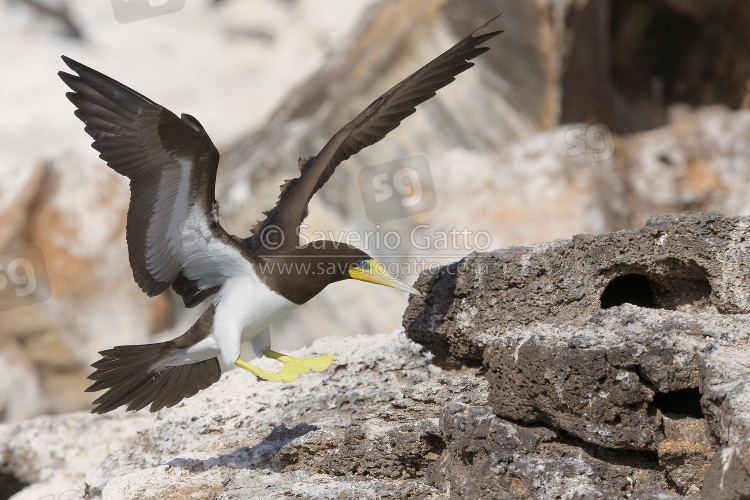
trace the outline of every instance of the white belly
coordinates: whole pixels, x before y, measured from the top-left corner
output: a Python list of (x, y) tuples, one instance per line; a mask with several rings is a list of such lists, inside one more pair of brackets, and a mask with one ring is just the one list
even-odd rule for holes
[(229, 366), (233, 366), (239, 355), (240, 343), (250, 341), (254, 337), (268, 328), (271, 323), (291, 312), (297, 305), (267, 287), (253, 274), (229, 279), (221, 288), (215, 300), (216, 308), (214, 319), (212, 335), (215, 339), (221, 352), (222, 361)]
[(256, 335), (264, 334), (270, 324), (292, 311), (297, 305), (268, 288), (252, 273), (228, 279), (220, 289), (214, 300), (215, 310), (212, 330), (209, 336), (191, 347), (184, 349), (170, 360), (169, 364), (181, 364), (190, 363), (218, 356), (223, 370), (232, 368), (240, 355), (240, 347), (243, 342), (252, 341)]

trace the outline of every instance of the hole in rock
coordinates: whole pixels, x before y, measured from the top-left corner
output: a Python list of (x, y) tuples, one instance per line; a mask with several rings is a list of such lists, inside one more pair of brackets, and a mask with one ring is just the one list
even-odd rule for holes
[(0, 471), (0, 498), (4, 499), (9, 498), (29, 485), (22, 481), (12, 474)]
[(606, 309), (627, 303), (646, 308), (656, 308), (656, 304), (653, 290), (650, 281), (644, 275), (638, 274), (626, 274), (613, 279), (606, 287), (601, 296), (601, 308)]
[(428, 434), (423, 438), (425, 443), (428, 447), (427, 458), (435, 460), (441, 455), (444, 450), (446, 446), (445, 442), (441, 436), (432, 434)]
[(700, 392), (698, 388), (689, 388), (665, 393), (657, 392), (651, 405), (657, 408), (663, 413), (667, 413), (685, 415), (696, 418), (704, 418), (704, 416), (700, 402), (701, 396)]
[(707, 271), (693, 261), (685, 262), (672, 258), (652, 263), (647, 267), (642, 265), (615, 266), (603, 272), (607, 276), (611, 276), (600, 298), (601, 309), (606, 309), (627, 303), (641, 307), (662, 309), (693, 313), (702, 312), (717, 312), (711, 301), (712, 287), (707, 278)]

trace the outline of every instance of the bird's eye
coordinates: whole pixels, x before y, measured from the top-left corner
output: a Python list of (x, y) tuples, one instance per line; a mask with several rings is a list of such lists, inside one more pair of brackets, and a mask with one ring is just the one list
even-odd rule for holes
[(370, 264), (369, 260), (364, 260), (359, 263), (359, 267), (364, 270), (368, 272), (370, 268)]

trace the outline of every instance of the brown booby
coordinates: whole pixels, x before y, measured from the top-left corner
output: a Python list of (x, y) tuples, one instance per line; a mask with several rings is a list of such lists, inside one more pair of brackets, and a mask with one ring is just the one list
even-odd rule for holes
[[(220, 154), (197, 119), (184, 113), (179, 117), (146, 97), (107, 76), (63, 55), (63, 60), (76, 74), (59, 72), (59, 76), (73, 91), (65, 94), (76, 107), (75, 115), (85, 124), (85, 130), (95, 141), (91, 144), (110, 168), (129, 178), (131, 194), (126, 229), (129, 259), (136, 282), (147, 295), (156, 296), (171, 287), (190, 308), (213, 296), (210, 306), (187, 332), (167, 342), (119, 346), (103, 351), (89, 378), (95, 382), (86, 391), (107, 391), (94, 401), (93, 413), (104, 413), (127, 404), (127, 410), (139, 410), (149, 405), (152, 412), (171, 406), (216, 382), (223, 372), (238, 365), (262, 380), (290, 382), (305, 372), (326, 370), (336, 356), (296, 358), (271, 351), (269, 325), (321, 292), (328, 285), (348, 278), (389, 286), (415, 295), (420, 292), (391, 276), (364, 251), (343, 243), (319, 240), (301, 246), (297, 230), (307, 214), (308, 201), (321, 188), (341, 162), (384, 137), (441, 88), (454, 81), (455, 76), (473, 66), (471, 60), (489, 49), (479, 46), (502, 31), (478, 34), (489, 22), (383, 94), (333, 136), (318, 154), (299, 162), (300, 176), (283, 183), (278, 201), (244, 240), (228, 234), (219, 222), (214, 189)], [(285, 363), (278, 374), (263, 370), (240, 359), (240, 345), (249, 341), (257, 358), (264, 355)]]

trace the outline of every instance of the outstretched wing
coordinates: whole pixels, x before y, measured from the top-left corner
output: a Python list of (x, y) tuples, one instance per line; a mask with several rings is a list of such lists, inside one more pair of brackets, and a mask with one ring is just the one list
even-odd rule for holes
[(377, 142), (399, 125), (402, 120), (415, 112), (417, 105), (433, 97), (438, 90), (454, 81), (455, 76), (473, 66), (470, 60), (490, 49), (479, 45), (503, 32), (499, 31), (476, 35), (499, 16), (497, 16), (442, 54), (383, 94), (336, 134), (315, 157), (300, 162), (301, 175), (284, 183), (276, 206), (266, 213), (267, 217), (253, 228), (253, 236), (245, 241), (252, 251), (258, 253), (274, 253), (285, 246), (298, 244), (297, 229), (306, 216), (309, 201), (315, 193), (330, 177), (339, 164), (364, 148)]
[(112, 79), (63, 55), (63, 60), (77, 75), (62, 72), (58, 74), (73, 91), (66, 95), (77, 108), (75, 115), (85, 123), (85, 130), (94, 140), (92, 145), (112, 169), (130, 179), (131, 194), (126, 231), (130, 263), (137, 283), (146, 294), (154, 296), (173, 286), (188, 306), (195, 305), (216, 290), (238, 267), (247, 265), (240, 246), (218, 223), (214, 192), (219, 153), (205, 131), (195, 118), (184, 114), (181, 118), (142, 95)]

